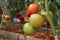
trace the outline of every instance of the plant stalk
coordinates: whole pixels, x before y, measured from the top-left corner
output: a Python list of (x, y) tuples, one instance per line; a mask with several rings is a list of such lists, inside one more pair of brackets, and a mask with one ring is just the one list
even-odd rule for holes
[(56, 36), (56, 32), (55, 28), (52, 17), (50, 16), (49, 11), (49, 7), (48, 0), (45, 0), (45, 4), (46, 14), (47, 12), (46, 16), (51, 26), (53, 34), (55, 35), (53, 36)]
[(7, 0), (5, 0), (5, 3), (4, 12), (8, 13), (7, 12)]
[(35, 0), (35, 4), (39, 3), (38, 2), (38, 0)]
[(19, 0), (18, 1), (18, 10), (19, 8)]
[(40, 9), (42, 6), (42, 0), (40, 0)]

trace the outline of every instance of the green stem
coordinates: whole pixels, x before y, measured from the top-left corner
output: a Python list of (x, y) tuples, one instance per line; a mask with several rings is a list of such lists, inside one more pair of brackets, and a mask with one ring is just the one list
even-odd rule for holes
[(4, 12), (8, 13), (6, 12), (7, 10), (7, 0), (5, 0), (5, 3)]
[(42, 0), (40, 0), (40, 9), (42, 6)]
[(0, 15), (0, 22), (1, 24), (1, 19), (2, 17), (0, 13)]
[(18, 1), (18, 10), (19, 8), (19, 0)]
[(47, 14), (46, 16), (51, 26), (54, 36), (56, 36), (56, 32), (55, 28), (52, 17), (50, 16), (49, 11), (49, 7), (48, 0), (45, 0), (45, 6)]
[(35, 4), (39, 3), (38, 2), (38, 0), (35, 0)]

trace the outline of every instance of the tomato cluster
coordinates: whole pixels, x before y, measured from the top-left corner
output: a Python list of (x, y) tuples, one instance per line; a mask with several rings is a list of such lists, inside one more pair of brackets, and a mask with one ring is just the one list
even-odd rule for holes
[(24, 21), (24, 16), (22, 15), (20, 11), (19, 10), (16, 16), (16, 18), (18, 18), (22, 24), (23, 22), (24, 24), (25, 19)]

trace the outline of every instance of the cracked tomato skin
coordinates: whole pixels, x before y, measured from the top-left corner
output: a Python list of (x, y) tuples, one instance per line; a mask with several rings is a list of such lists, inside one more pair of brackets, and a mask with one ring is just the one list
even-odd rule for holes
[(38, 12), (39, 10), (39, 6), (35, 4), (30, 4), (28, 7), (28, 12), (33, 14)]

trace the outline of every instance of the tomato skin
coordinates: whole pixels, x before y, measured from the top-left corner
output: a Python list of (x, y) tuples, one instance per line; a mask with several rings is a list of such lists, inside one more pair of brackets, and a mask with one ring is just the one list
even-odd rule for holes
[(25, 34), (31, 35), (35, 33), (36, 29), (31, 26), (30, 23), (25, 23), (23, 27), (23, 30)]
[(22, 16), (20, 12), (19, 11), (16, 17), (19, 18), (21, 16)]
[(9, 15), (5, 15), (4, 18), (6, 20), (10, 20), (10, 16)]
[(32, 13), (37, 13), (39, 10), (39, 6), (35, 4), (30, 4), (28, 7), (28, 12), (34, 14)]
[(32, 26), (32, 27), (37, 28), (42, 27), (44, 23), (44, 20), (42, 16), (38, 14), (32, 14), (30, 17), (29, 21)]
[(26, 15), (28, 17), (32, 16), (31, 15), (31, 13), (27, 12)]
[(24, 16), (21, 16), (20, 18), (21, 22), (24, 22)]

